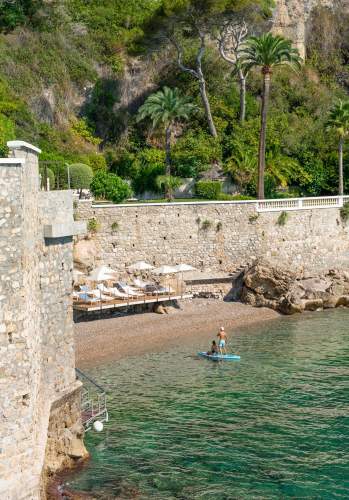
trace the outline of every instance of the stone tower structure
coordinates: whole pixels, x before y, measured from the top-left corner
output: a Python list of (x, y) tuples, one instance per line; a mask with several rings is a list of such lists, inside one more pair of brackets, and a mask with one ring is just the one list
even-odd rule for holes
[(22, 141), (8, 142), (11, 157), (0, 159), (0, 499), (13, 500), (45, 498), (43, 483), (43, 471), (52, 472), (69, 465), (74, 458), (85, 454), (82, 439), (83, 434), (80, 411), (80, 382), (76, 382), (71, 296), (73, 257), (73, 235), (84, 231), (86, 225), (74, 222), (72, 193), (68, 191), (45, 192), (40, 190), (38, 164), (39, 149)]

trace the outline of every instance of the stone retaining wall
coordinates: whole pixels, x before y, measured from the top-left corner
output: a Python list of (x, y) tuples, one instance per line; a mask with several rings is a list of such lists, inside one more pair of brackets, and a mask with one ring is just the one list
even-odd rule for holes
[(309, 210), (296, 210), (288, 212), (285, 224), (280, 226), (280, 212), (266, 212), (257, 214), (254, 203), (226, 203), (188, 204), (184, 203), (170, 204), (115, 205), (95, 207), (90, 201), (81, 201), (78, 206), (77, 215), (80, 220), (88, 221), (94, 218), (98, 224), (98, 231), (87, 239), (80, 239), (75, 246), (75, 259), (82, 268), (88, 269), (101, 264), (106, 264), (121, 271), (136, 260), (145, 260), (156, 266), (163, 264), (174, 264), (182, 262), (192, 265), (198, 269), (231, 272), (258, 257), (263, 257), (275, 264), (302, 272), (317, 272), (334, 267), (349, 268), (349, 247), (348, 226), (341, 220), (339, 208), (317, 208)]

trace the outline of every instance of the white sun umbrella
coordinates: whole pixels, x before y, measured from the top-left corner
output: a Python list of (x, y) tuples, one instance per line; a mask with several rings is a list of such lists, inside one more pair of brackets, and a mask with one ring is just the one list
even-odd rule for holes
[(180, 272), (175, 268), (177, 267), (167, 265), (163, 265), (163, 266), (157, 268), (153, 270), (153, 273), (159, 275), (163, 275), (174, 274), (178, 272)]
[(152, 268), (155, 267), (143, 261), (139, 261), (129, 266), (128, 269), (130, 271), (138, 271), (154, 269)]
[(93, 281), (103, 281), (110, 280), (115, 278), (116, 271), (107, 266), (100, 266), (93, 270), (91, 274), (88, 276), (88, 280)]
[(185, 264), (182, 263), (175, 266), (177, 270), (177, 271), (181, 273), (181, 277), (182, 285), (181, 283), (182, 291), (183, 293), (183, 273), (186, 272), (192, 271), (196, 270), (193, 266)]

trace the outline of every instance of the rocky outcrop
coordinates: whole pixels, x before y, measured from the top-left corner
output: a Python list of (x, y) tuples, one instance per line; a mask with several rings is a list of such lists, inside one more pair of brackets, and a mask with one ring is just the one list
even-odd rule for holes
[(306, 57), (306, 48), (308, 35), (311, 28), (309, 21), (312, 14), (317, 7), (325, 7), (329, 9), (339, 9), (342, 11), (348, 11), (348, 0), (344, 0), (341, 2), (335, 2), (332, 0), (277, 0), (273, 15), (272, 31), (292, 40), (295, 46), (299, 51), (302, 58)]
[(85, 237), (76, 241), (74, 245), (74, 267), (82, 272), (87, 273), (95, 267), (96, 261), (98, 254), (98, 249), (95, 240), (89, 237)]
[(312, 311), (320, 309), (334, 308), (340, 306), (349, 306), (349, 272), (337, 270), (330, 270), (326, 273), (319, 275), (303, 275), (278, 267), (273, 266), (265, 261), (256, 261), (244, 272), (241, 299), (244, 302), (257, 307), (268, 307), (284, 314), (292, 314), (309, 310)]
[(70, 469), (75, 468), (77, 464), (89, 457), (83, 441), (84, 433), (84, 429), (81, 420), (81, 383), (76, 381), (76, 389), (72, 392), (68, 393), (54, 403), (51, 408), (48, 426), (44, 468), (43, 468), (41, 484), (41, 500), (48, 500), (53, 497), (46, 491), (52, 479), (58, 472)]

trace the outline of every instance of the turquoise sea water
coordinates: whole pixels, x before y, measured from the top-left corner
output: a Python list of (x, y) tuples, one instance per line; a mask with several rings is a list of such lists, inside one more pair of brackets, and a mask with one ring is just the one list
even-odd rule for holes
[(93, 369), (88, 372), (109, 391), (110, 420), (102, 434), (88, 433), (87, 445), (92, 454), (91, 462), (69, 481), (71, 488), (91, 492), (99, 498), (182, 499), (326, 499), (349, 499), (349, 310), (337, 310), (281, 319), (234, 333), (231, 337), (235, 352), (242, 356), (239, 362), (215, 363), (191, 356), (199, 350), (206, 349), (212, 336), (199, 339), (188, 336), (182, 345), (164, 352), (129, 358)]

